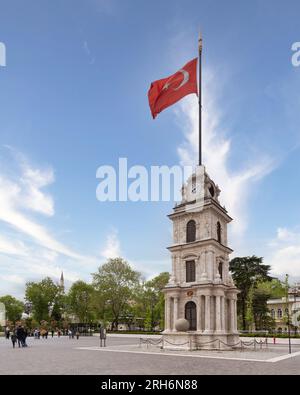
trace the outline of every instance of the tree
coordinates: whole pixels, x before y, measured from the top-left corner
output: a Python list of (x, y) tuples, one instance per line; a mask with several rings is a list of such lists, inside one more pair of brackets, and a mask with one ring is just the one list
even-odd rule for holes
[(32, 303), (32, 310), (34, 318), (39, 322), (43, 320), (48, 321), (50, 317), (56, 320), (61, 320), (61, 311), (63, 304), (63, 292), (62, 288), (54, 283), (51, 278), (47, 277), (40, 282), (30, 282), (26, 284), (26, 289), (25, 294), (26, 300)]
[(269, 281), (258, 282), (253, 292), (252, 306), (255, 324), (256, 329), (262, 329), (269, 330), (275, 328), (275, 321), (270, 317), (270, 313), (267, 305), (267, 301), (271, 298), (282, 298), (285, 294), (285, 288), (282, 282), (277, 279), (273, 279)]
[(22, 302), (10, 295), (5, 295), (7, 296), (0, 297), (0, 303), (1, 303), (5, 304), (6, 316), (8, 320), (13, 322), (14, 323), (19, 320), (20, 320), (24, 311), (24, 303)]
[(121, 258), (116, 258), (114, 259), (109, 259), (108, 262), (99, 267), (98, 272), (93, 274), (93, 284), (97, 292), (97, 297), (103, 306), (104, 320), (108, 318), (112, 319), (112, 328), (117, 329), (120, 317), (126, 313), (134, 302), (135, 291), (138, 287), (141, 276), (139, 272), (133, 270), (127, 262)]
[(246, 331), (247, 325), (247, 321), (246, 317), (247, 309), (247, 302), (249, 295), (250, 290), (251, 292), (251, 287), (256, 288), (259, 282), (266, 281), (270, 281), (273, 279), (268, 274), (271, 268), (269, 265), (263, 265), (263, 257), (250, 256), (252, 257), (237, 257), (231, 260), (229, 268), (232, 274), (233, 279), (237, 288), (241, 291), (238, 295), (238, 312), (241, 316), (242, 325), (242, 329)]
[(75, 315), (78, 319), (80, 323), (85, 323), (89, 322), (93, 319), (94, 315), (93, 308), (93, 300), (95, 292), (93, 286), (82, 281), (76, 281), (71, 287), (67, 296), (68, 312)]
[(147, 281), (145, 284), (145, 306), (147, 306), (150, 311), (151, 315), (150, 314), (151, 322), (151, 330), (155, 329), (154, 328), (155, 324), (160, 324), (160, 327), (163, 327), (164, 323), (164, 295), (162, 289), (165, 287), (169, 280), (170, 274), (167, 272), (163, 272), (151, 280)]

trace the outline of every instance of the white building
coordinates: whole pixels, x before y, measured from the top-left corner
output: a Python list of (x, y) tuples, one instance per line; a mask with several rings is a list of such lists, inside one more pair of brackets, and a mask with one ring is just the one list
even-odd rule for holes
[(300, 321), (298, 321), (298, 317), (300, 320), (300, 296), (293, 295), (289, 294), (288, 298), (284, 297), (275, 299), (271, 299), (267, 301), (268, 308), (271, 316), (275, 321), (275, 329), (279, 332), (288, 332), (288, 315), (290, 319), (290, 323), (292, 326), (291, 330), (293, 331), (295, 327), (298, 328), (300, 327)]

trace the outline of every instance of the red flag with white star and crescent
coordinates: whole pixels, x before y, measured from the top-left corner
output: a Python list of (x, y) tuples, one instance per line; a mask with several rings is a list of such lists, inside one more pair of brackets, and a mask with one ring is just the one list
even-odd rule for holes
[(197, 57), (189, 62), (174, 74), (168, 77), (152, 82), (148, 94), (149, 104), (153, 118), (154, 120), (157, 115), (166, 108), (172, 105), (187, 95), (193, 93), (198, 94), (197, 85)]

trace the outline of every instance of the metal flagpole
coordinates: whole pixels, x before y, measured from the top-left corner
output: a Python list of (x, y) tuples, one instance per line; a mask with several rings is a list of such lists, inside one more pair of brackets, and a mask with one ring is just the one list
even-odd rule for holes
[(202, 164), (202, 36), (200, 31), (198, 43), (199, 55), (199, 96), (198, 94), (199, 102), (199, 166), (203, 165)]

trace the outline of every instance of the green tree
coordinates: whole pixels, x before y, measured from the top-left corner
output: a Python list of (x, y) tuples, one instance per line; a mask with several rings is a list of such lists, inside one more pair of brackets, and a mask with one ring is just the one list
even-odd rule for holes
[(257, 286), (257, 290), (259, 290), (269, 295), (268, 298), (281, 298), (285, 296), (285, 286), (281, 281), (276, 278), (273, 279), (269, 281), (263, 281), (258, 283)]
[(275, 328), (275, 321), (270, 317), (270, 313), (268, 308), (267, 301), (271, 298), (282, 298), (285, 294), (285, 288), (283, 283), (277, 279), (273, 279), (270, 281), (265, 281), (257, 283), (256, 287), (253, 292), (252, 305), (255, 324), (256, 329), (263, 329), (267, 330)]
[(169, 280), (170, 274), (167, 272), (163, 272), (151, 280), (147, 281), (145, 284), (145, 290), (144, 297), (145, 305), (150, 312), (151, 324), (151, 330), (153, 330), (155, 325), (159, 324), (162, 329), (164, 325), (164, 295), (162, 291), (167, 284)]
[(103, 320), (111, 319), (113, 329), (117, 329), (120, 317), (125, 315), (134, 303), (135, 292), (139, 286), (141, 276), (139, 272), (133, 270), (127, 262), (121, 258), (116, 258), (114, 259), (109, 259), (108, 262), (99, 267), (98, 272), (93, 274), (93, 284), (97, 292), (96, 296), (99, 299), (99, 303), (103, 305)]
[(269, 276), (269, 272), (271, 267), (263, 264), (263, 257), (250, 256), (248, 257), (237, 257), (231, 260), (229, 269), (230, 269), (235, 284), (240, 291), (238, 295), (238, 312), (241, 316), (242, 325), (242, 329), (245, 330), (247, 329), (247, 319), (246, 315), (247, 311), (247, 304), (249, 293), (252, 287), (255, 289), (259, 282), (266, 281), (271, 281), (273, 277)]
[(50, 317), (56, 320), (61, 320), (61, 310), (63, 306), (63, 292), (62, 288), (54, 283), (51, 278), (48, 277), (39, 282), (30, 282), (26, 284), (26, 288), (25, 295), (26, 300), (32, 303), (32, 309), (33, 315), (36, 321), (40, 322), (43, 320), (48, 321)]
[(82, 281), (76, 281), (71, 287), (69, 291), (66, 299), (67, 299), (68, 312), (76, 316), (80, 323), (86, 323), (92, 321), (94, 317), (93, 304), (94, 295), (95, 291), (93, 286)]
[(22, 302), (10, 295), (5, 295), (7, 296), (0, 297), (0, 303), (3, 303), (5, 306), (7, 319), (13, 322), (14, 323), (19, 320), (21, 319), (22, 314), (24, 311), (24, 303)]

